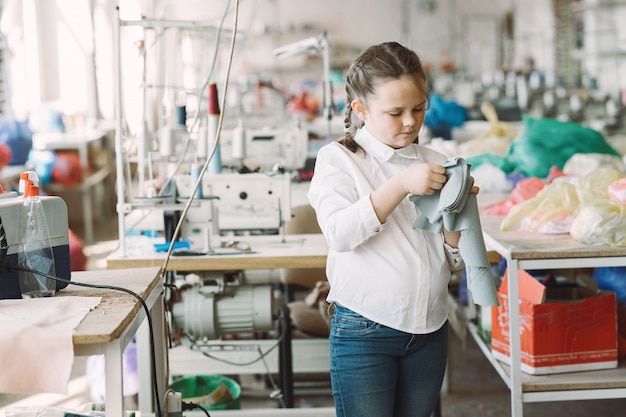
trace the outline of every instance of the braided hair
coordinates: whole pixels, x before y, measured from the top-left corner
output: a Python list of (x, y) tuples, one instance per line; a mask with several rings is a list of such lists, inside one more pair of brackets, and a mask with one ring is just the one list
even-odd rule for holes
[[(363, 126), (363, 122), (353, 113), (351, 102), (358, 98), (365, 102), (375, 91), (378, 81), (385, 79), (396, 79), (406, 75), (411, 76), (423, 81), (424, 88), (426, 88), (426, 74), (419, 58), (415, 52), (395, 42), (385, 42), (368, 48), (352, 63), (347, 72), (346, 79), (346, 93), (347, 97), (345, 110), (344, 127), (344, 135), (337, 141), (354, 153), (360, 148), (354, 139), (355, 132)], [(425, 91), (425, 96), (429, 97), (428, 91)]]

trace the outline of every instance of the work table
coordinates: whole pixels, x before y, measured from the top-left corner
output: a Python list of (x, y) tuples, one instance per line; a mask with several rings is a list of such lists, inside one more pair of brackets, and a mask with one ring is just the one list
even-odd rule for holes
[(511, 416), (516, 417), (523, 417), (523, 402), (536, 402), (606, 398), (626, 398), (626, 368), (622, 362), (620, 367), (614, 369), (547, 375), (531, 375), (521, 372), (520, 323), (518, 303), (519, 293), (518, 284), (518, 273), (519, 269), (534, 270), (607, 267), (612, 266), (626, 266), (626, 248), (603, 245), (587, 245), (576, 241), (568, 234), (556, 234), (552, 235), (515, 231), (500, 231), (501, 216), (481, 216), (481, 222), (486, 245), (489, 250), (494, 251), (506, 259), (508, 270), (508, 301), (511, 362), (511, 366), (502, 363), (493, 358), (490, 347), (485, 344), (473, 328), (472, 335), (479, 346), (511, 391)]
[[(283, 237), (279, 235), (269, 235), (247, 236), (224, 238), (223, 241), (236, 240), (250, 246), (251, 253), (191, 256), (171, 256), (167, 266), (167, 270), (183, 271), (206, 271), (287, 268), (325, 268), (328, 249), (325, 239), (321, 234), (311, 234), (291, 235)], [(157, 252), (153, 250), (139, 255), (132, 253), (124, 256), (118, 251), (112, 253), (107, 259), (107, 268), (112, 269), (136, 267), (159, 266), (163, 265), (167, 252)]]

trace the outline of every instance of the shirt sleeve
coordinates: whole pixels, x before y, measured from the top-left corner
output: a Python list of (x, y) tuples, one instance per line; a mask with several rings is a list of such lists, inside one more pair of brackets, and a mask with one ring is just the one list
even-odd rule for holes
[(444, 248), (446, 257), (451, 271), (457, 271), (461, 270), (466, 266), (463, 259), (458, 248), (453, 248), (448, 244), (444, 242)]
[(318, 153), (313, 177), (309, 188), (308, 197), (310, 203), (316, 212), (318, 222), (330, 248), (339, 252), (343, 252), (352, 250), (383, 230), (384, 226), (378, 219), (370, 199), (371, 190), (367, 188), (360, 176), (358, 168), (352, 163), (350, 156), (346, 155), (347, 150), (340, 149), (341, 145), (333, 143), (321, 149)]

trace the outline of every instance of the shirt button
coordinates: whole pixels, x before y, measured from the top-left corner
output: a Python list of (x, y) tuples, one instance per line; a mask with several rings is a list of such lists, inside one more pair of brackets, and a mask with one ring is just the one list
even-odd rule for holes
[(381, 231), (381, 227), (377, 227), (373, 230), (377, 233)]

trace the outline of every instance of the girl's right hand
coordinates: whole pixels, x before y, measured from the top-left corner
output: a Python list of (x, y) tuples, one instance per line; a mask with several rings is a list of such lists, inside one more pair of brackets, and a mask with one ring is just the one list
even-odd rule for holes
[(437, 190), (441, 190), (447, 180), (446, 171), (443, 165), (431, 163), (419, 163), (411, 166), (399, 173), (400, 178), (403, 188), (407, 194), (420, 195), (433, 195)]

